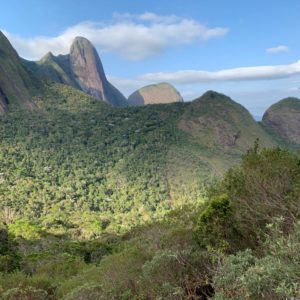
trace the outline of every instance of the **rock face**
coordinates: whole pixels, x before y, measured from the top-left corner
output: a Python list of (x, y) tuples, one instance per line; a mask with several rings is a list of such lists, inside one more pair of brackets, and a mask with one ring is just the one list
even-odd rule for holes
[(262, 121), (265, 127), (271, 130), (270, 131), (288, 142), (296, 144), (300, 144), (300, 99), (296, 98), (286, 98), (271, 106), (265, 113)]
[(129, 105), (134, 106), (138, 106), (152, 104), (163, 104), (177, 102), (183, 102), (183, 99), (179, 92), (171, 85), (167, 83), (161, 83), (157, 84), (146, 86), (136, 91), (128, 97), (128, 101)]
[(93, 46), (88, 40), (82, 37), (77, 37), (74, 41), (71, 47), (70, 56), (70, 65), (73, 72), (74, 78), (82, 90), (98, 99), (112, 104), (115, 106), (124, 105), (126, 101), (125, 97), (115, 88), (109, 83), (105, 75), (103, 67), (100, 59), (95, 48)]
[(39, 62), (27, 62), (27, 66), (34, 72), (39, 75), (60, 83), (69, 85), (85, 92), (101, 101), (107, 102), (114, 106), (127, 106), (127, 101), (120, 91), (115, 88), (107, 79), (99, 56), (96, 50), (88, 39), (81, 37), (77, 37), (72, 44), (69, 55), (61, 55), (55, 56), (51, 53), (46, 54)]
[(8, 40), (0, 30), (0, 113), (7, 111), (10, 105), (19, 105), (23, 106), (27, 108), (33, 108), (33, 104), (31, 101), (31, 97), (30, 90), (34, 85), (35, 80), (30, 72), (23, 66), (22, 61)]

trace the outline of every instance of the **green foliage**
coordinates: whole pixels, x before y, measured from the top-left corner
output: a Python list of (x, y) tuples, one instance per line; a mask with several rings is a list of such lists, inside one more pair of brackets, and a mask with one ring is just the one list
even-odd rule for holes
[(280, 216), (284, 217), (284, 226), (286, 231), (289, 231), (294, 221), (300, 217), (300, 208), (298, 200), (300, 195), (299, 183), (300, 181), (300, 169), (299, 156), (288, 152), (288, 151), (275, 148), (276, 149), (257, 151), (250, 150), (244, 158), (241, 167), (230, 171), (225, 177), (224, 182), (224, 186), (228, 194), (232, 200), (232, 206), (235, 212), (235, 221), (240, 225), (238, 225), (248, 237), (258, 238), (260, 229), (264, 229), (266, 224), (271, 223)]
[(8, 233), (7, 229), (3, 226), (4, 227), (0, 226), (0, 272), (10, 272), (14, 270), (18, 267), (19, 263), (19, 258), (16, 252), (15, 245), (15, 244), (12, 238)]
[(2, 294), (2, 299), (5, 300), (20, 300), (18, 299), (27, 300), (41, 300), (50, 299), (45, 291), (31, 287), (27, 287), (23, 288), (22, 287), (18, 287), (6, 291), (6, 292)]
[(262, 256), (258, 258), (249, 250), (226, 257), (222, 267), (215, 276), (215, 284), (217, 292), (215, 299), (264, 299), (268, 300), (275, 299), (298, 299), (300, 296), (300, 279), (299, 275), (300, 263), (300, 225), (298, 222), (293, 229), (292, 233), (287, 236), (283, 235), (283, 231), (275, 224), (270, 235), (268, 236), (264, 245), (264, 252)]
[(266, 224), (272, 223), (277, 217), (284, 217), (284, 222), (283, 226), (285, 233), (289, 232), (295, 220), (299, 219), (300, 215), (300, 208), (298, 200), (300, 196), (300, 169), (299, 156), (279, 148), (259, 150), (258, 143), (244, 156), (242, 164), (239, 167), (229, 170), (222, 181), (216, 188), (212, 188), (209, 194), (210, 198), (200, 216), (198, 224), (197, 237), (198, 241), (201, 246), (212, 247), (219, 250), (234, 252), (241, 249), (252, 248), (256, 248), (264, 238), (265, 228)]
[(67, 300), (104, 300), (107, 298), (103, 298), (106, 296), (103, 294), (101, 286), (100, 286), (96, 284), (86, 284), (84, 285), (79, 287), (68, 294), (62, 299)]
[[(300, 225), (291, 219), (297, 218), (299, 184), (298, 175), (299, 160), (297, 155), (278, 149), (260, 151), (257, 144), (244, 158), (242, 165), (228, 172), (223, 180), (206, 193), (207, 202), (203, 204), (198, 202), (190, 203), (165, 215), (162, 220), (137, 226), (122, 235), (112, 235), (102, 231), (100, 238), (88, 240), (72, 240), (69, 235), (53, 235), (43, 232), (38, 239), (18, 239), (19, 271), (8, 273), (2, 273), (0, 277), (1, 295), (23, 296), (29, 295), (34, 299), (43, 295), (44, 299), (99, 299), (146, 300), (168, 299), (172, 300), (193, 299), (234, 299), (295, 299), (299, 298)], [(64, 215), (59, 209), (53, 209), (53, 215), (43, 221), (56, 226), (78, 218), (86, 232), (80, 236), (89, 236), (88, 226), (104, 229), (110, 226), (108, 214), (101, 218), (96, 218), (96, 214), (88, 211), (77, 214)], [(24, 220), (17, 217), (7, 228), (21, 228)], [(249, 216), (252, 211), (250, 201), (256, 196), (262, 202), (256, 204), (256, 212)], [(7, 243), (9, 236), (6, 230), (1, 239)], [(263, 221), (256, 219), (262, 212), (266, 215)], [(24, 222), (24, 229), (31, 226), (35, 223)], [(262, 181), (265, 185), (263, 191), (257, 188)], [(5, 253), (11, 248), (4, 246), (1, 250)], [(280, 198), (273, 199), (277, 189)], [(273, 225), (268, 225), (268, 220), (274, 220)], [(108, 191), (108, 196), (112, 198), (112, 191)], [(252, 241), (259, 237), (259, 242)], [(277, 205), (271, 206), (276, 201)]]
[(232, 251), (238, 247), (238, 243), (239, 233), (236, 227), (234, 217), (233, 210), (231, 206), (231, 202), (229, 200), (228, 195), (224, 194), (223, 195), (217, 196), (211, 199), (201, 213), (199, 218), (198, 225), (196, 233), (196, 237), (200, 246), (205, 247), (210, 247), (221, 250), (226, 251)]
[(56, 84), (44, 87), (44, 97), (36, 96), (35, 101), (37, 111), (28, 113), (22, 110), (14, 110), (0, 118), (1, 151), (0, 156), (0, 210), (9, 208), (13, 213), (12, 223), (22, 215), (52, 234), (66, 234), (87, 239), (99, 236), (106, 232), (124, 232), (133, 226), (146, 223), (154, 219), (161, 219), (169, 211), (187, 201), (192, 202), (196, 197), (200, 199), (202, 186), (201, 177), (193, 172), (192, 190), (182, 198), (173, 193), (182, 178), (186, 181), (186, 189), (189, 185), (187, 172), (194, 169), (195, 164), (182, 173), (170, 174), (175, 161), (181, 161), (181, 154), (173, 157), (169, 156), (170, 149), (180, 148), (184, 138), (175, 123), (187, 104), (180, 103), (173, 105), (157, 105), (146, 107), (115, 109), (69, 87)]
[(9, 225), (8, 228), (9, 233), (17, 237), (21, 237), (28, 240), (35, 240), (40, 239), (42, 234), (42, 230), (41, 226), (35, 224), (27, 220), (23, 219), (19, 219), (14, 223)]

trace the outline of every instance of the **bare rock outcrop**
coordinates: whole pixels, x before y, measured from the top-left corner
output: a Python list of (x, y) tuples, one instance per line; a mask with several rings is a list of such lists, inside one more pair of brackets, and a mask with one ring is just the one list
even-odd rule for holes
[(128, 97), (128, 101), (129, 105), (134, 106), (138, 106), (152, 104), (162, 104), (178, 102), (183, 102), (183, 99), (179, 92), (171, 85), (167, 83), (160, 83), (146, 86), (136, 91)]

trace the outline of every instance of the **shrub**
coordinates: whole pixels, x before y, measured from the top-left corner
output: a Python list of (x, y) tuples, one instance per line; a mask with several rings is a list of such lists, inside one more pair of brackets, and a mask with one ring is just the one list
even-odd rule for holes
[(62, 299), (65, 300), (104, 300), (107, 298), (104, 298), (103, 293), (101, 286), (100, 286), (96, 284), (86, 284), (74, 290), (68, 294)]
[(27, 220), (22, 219), (18, 219), (15, 223), (9, 225), (9, 233), (13, 234), (14, 236), (21, 237), (28, 240), (37, 240), (41, 238), (42, 234), (42, 230), (41, 226), (35, 224)]
[(216, 196), (209, 201), (205, 208), (200, 215), (197, 228), (196, 234), (196, 238), (198, 242), (201, 247), (212, 247), (212, 248), (224, 251), (232, 251), (237, 248), (238, 243), (239, 233), (237, 227), (235, 223), (233, 210), (231, 204), (227, 195), (223, 194), (224, 195)]
[(268, 235), (264, 244), (264, 252), (262, 257), (257, 257), (249, 250), (226, 257), (222, 267), (217, 271), (214, 279), (216, 291), (216, 299), (221, 299), (226, 300), (233, 299), (261, 299), (270, 300), (293, 299), (299, 299), (300, 295), (300, 278), (299, 274), (300, 266), (300, 222), (294, 226), (292, 233), (286, 236), (279, 228), (276, 224), (272, 226), (272, 233)]
[(26, 300), (45, 300), (50, 299), (45, 291), (31, 287), (19, 287), (8, 290), (2, 294), (2, 299), (5, 300), (21, 300), (19, 299)]
[(273, 223), (276, 218), (282, 216), (284, 217), (285, 229), (287, 233), (295, 220), (300, 217), (300, 206), (298, 200), (300, 196), (300, 160), (298, 156), (281, 149), (277, 148), (275, 149), (263, 150), (259, 153), (257, 149), (250, 150), (243, 160), (242, 166), (228, 172), (224, 179), (224, 184), (227, 192), (230, 197), (232, 206), (235, 211), (235, 217), (241, 228), (248, 236), (258, 236), (260, 229), (265, 229), (265, 225), (269, 223)]

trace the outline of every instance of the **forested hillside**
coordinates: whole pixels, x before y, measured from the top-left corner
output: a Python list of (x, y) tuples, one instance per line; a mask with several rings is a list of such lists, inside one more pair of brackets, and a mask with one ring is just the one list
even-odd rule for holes
[[(162, 215), (176, 204), (172, 202), (169, 196), (168, 180), (166, 176), (168, 147), (179, 139), (175, 126), (176, 118), (185, 105), (181, 104), (170, 107), (149, 107), (142, 110), (136, 109), (113, 109), (107, 105), (65, 86), (55, 85), (48, 88), (49, 97), (45, 100), (36, 99), (35, 103), (39, 110), (33, 113), (22, 110), (13, 111), (1, 118), (1, 201), (1, 208), (9, 207), (20, 217), (43, 220), (42, 223), (52, 231), (61, 230), (72, 227), (77, 231), (79, 226), (83, 236), (87, 237), (101, 233), (102, 229), (120, 231), (140, 222), (144, 222), (154, 215)], [(86, 214), (83, 218), (82, 213)]]
[[(300, 244), (299, 231), (299, 220), (300, 208), (299, 201), (300, 181), (299, 156), (280, 149), (260, 150), (256, 143), (244, 158), (242, 164), (226, 173), (223, 179), (211, 185), (207, 190), (205, 203), (191, 202), (167, 214), (160, 220), (136, 227), (123, 234), (106, 234), (87, 240), (61, 233), (50, 233), (48, 228), (34, 222), (34, 218), (22, 219), (7, 207), (3, 210), (0, 234), (1, 243), (0, 252), (0, 295), (2, 299), (82, 299), (86, 300), (99, 299), (229, 299), (296, 299), (300, 298), (299, 263)], [(66, 209), (56, 209), (56, 215), (49, 213), (49, 219), (52, 229), (67, 225), (71, 218)], [(77, 216), (83, 223), (88, 215), (81, 211)], [(105, 221), (98, 225), (95, 221), (89, 225), (106, 227)], [(74, 225), (69, 224), (68, 230), (74, 230)], [(80, 235), (81, 225), (75, 231)]]
[[(133, 226), (163, 217), (167, 212), (190, 202), (203, 201), (205, 185), (240, 161), (241, 156), (259, 137), (263, 146), (276, 145), (254, 120), (246, 110), (225, 96), (214, 92), (209, 92), (198, 100), (191, 103), (178, 103), (127, 108), (113, 108), (67, 86), (52, 83), (42, 88), (33, 100), (35, 112), (16, 107), (0, 119), (1, 151), (0, 163), (1, 169), (1, 185), (0, 208), (12, 210), (16, 219), (29, 219), (36, 222), (52, 233), (67, 233), (83, 239), (98, 236), (105, 232), (124, 232)], [(220, 116), (212, 118), (214, 112)]]

